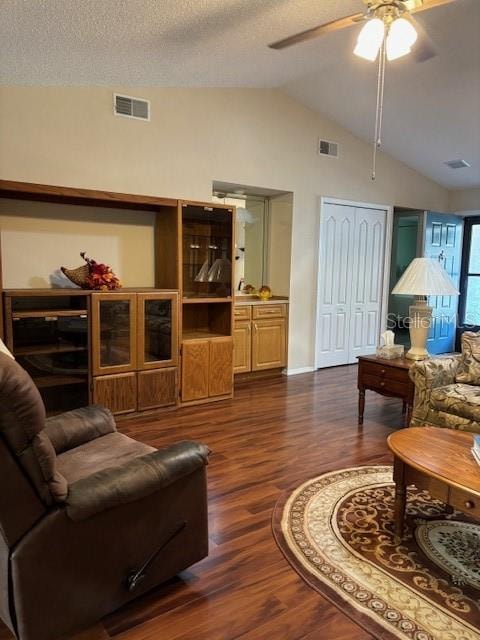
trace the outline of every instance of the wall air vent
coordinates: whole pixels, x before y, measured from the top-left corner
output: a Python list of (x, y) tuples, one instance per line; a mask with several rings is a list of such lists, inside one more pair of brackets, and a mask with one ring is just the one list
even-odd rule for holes
[(322, 156), (326, 156), (334, 158), (338, 158), (339, 152), (339, 147), (338, 143), (333, 142), (321, 139), (319, 139), (318, 144), (318, 154)]
[(129, 96), (122, 95), (114, 93), (114, 114), (117, 115), (134, 119), (138, 119), (148, 121), (150, 120), (150, 103), (149, 101)]
[(468, 167), (472, 166), (469, 163), (462, 159), (456, 159), (458, 160), (453, 160), (447, 161), (444, 163), (452, 169), (459, 169)]

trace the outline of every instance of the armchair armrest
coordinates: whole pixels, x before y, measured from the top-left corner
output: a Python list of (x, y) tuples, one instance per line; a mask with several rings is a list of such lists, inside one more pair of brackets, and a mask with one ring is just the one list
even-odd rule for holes
[(412, 417), (413, 415), (412, 425), (420, 424), (427, 418), (430, 407), (430, 398), (431, 394), (434, 389), (455, 383), (455, 378), (461, 359), (461, 355), (455, 355), (446, 357), (429, 359), (417, 362), (410, 368), (409, 375), (415, 386), (415, 396)]
[(49, 438), (57, 454), (61, 453), (86, 443), (97, 438), (116, 431), (115, 421), (110, 411), (104, 407), (96, 405), (93, 405), (66, 412), (46, 419), (45, 431)]
[(208, 464), (209, 448), (203, 444), (191, 441), (182, 441), (160, 450), (129, 460), (126, 464), (105, 469), (77, 481), (70, 485), (66, 506), (67, 514), (74, 522), (87, 519), (98, 513), (117, 506), (138, 500), (172, 484), (183, 477)]
[(461, 355), (456, 355), (440, 358), (433, 358), (417, 362), (410, 368), (409, 373), (411, 380), (415, 383), (416, 387), (421, 386), (431, 389), (455, 383), (455, 377), (461, 359)]

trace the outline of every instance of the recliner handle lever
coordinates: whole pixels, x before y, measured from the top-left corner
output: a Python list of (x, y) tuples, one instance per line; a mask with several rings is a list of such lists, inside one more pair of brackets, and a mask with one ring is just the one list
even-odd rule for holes
[(148, 557), (144, 564), (139, 569), (133, 570), (128, 574), (126, 584), (128, 591), (133, 592), (144, 579), (149, 568), (164, 548), (185, 528), (187, 523), (186, 521), (181, 521), (174, 529), (169, 532), (167, 536), (156, 551)]

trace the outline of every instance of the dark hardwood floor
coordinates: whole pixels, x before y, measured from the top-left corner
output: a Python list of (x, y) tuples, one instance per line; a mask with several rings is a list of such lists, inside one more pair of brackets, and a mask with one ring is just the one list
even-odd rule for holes
[[(401, 402), (368, 392), (363, 430), (357, 431), (356, 365), (320, 371), (315, 373), (245, 384), (236, 388), (235, 400), (166, 412), (158, 416), (121, 422), (118, 429), (134, 438), (158, 447), (182, 439), (196, 439), (205, 442), (213, 450), (209, 471), (210, 556), (173, 580), (108, 617), (95, 627), (76, 636), (75, 640), (195, 640), (364, 640), (371, 637), (300, 579), (277, 548), (271, 532), (272, 509), (281, 493), (327, 470), (363, 464), (392, 461), (386, 443), (387, 435), (402, 425)], [(11, 638), (5, 630), (0, 630), (0, 640)]]

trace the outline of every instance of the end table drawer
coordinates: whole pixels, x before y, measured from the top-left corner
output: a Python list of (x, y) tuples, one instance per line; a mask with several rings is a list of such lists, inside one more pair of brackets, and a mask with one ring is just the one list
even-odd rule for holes
[(408, 383), (399, 381), (394, 379), (385, 378), (369, 374), (364, 374), (362, 378), (364, 385), (368, 388), (381, 392), (389, 393), (402, 398), (407, 396), (409, 389)]
[(480, 499), (463, 490), (452, 487), (450, 488), (449, 503), (451, 506), (476, 517), (480, 517)]
[(409, 379), (408, 374), (408, 369), (404, 369), (390, 366), (387, 363), (386, 365), (363, 361), (361, 365), (363, 373), (372, 375), (381, 378), (388, 377), (389, 379), (396, 380), (400, 382), (408, 382)]

